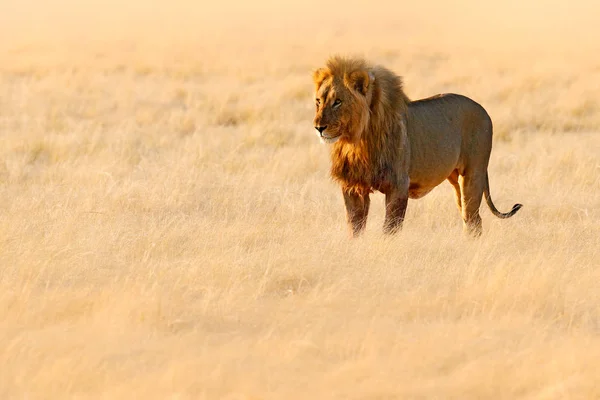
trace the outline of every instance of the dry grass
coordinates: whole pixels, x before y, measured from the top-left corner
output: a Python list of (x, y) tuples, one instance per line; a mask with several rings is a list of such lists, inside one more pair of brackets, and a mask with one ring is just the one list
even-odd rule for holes
[[(346, 1), (344, 10), (312, 0), (287, 4), (266, 0), (251, 3), (155, 2), (4, 0), (0, 6), (0, 398), (59, 398), (63, 397), (253, 399), (600, 398), (600, 103), (600, 60), (596, 2), (487, 3), (434, 1), (401, 9), (396, 3)], [(518, 201), (526, 205), (515, 218), (501, 222), (483, 207), (484, 237), (475, 241), (464, 238), (450, 185), (444, 184), (422, 200), (410, 202), (404, 231), (392, 239), (381, 236), (383, 197), (375, 196), (367, 234), (356, 242), (347, 240), (340, 191), (328, 178), (328, 154), (312, 134), (311, 71), (331, 53), (358, 53), (401, 72), (412, 99), (447, 91), (467, 94), (487, 107), (497, 130), (490, 168), (493, 198), (502, 211)]]

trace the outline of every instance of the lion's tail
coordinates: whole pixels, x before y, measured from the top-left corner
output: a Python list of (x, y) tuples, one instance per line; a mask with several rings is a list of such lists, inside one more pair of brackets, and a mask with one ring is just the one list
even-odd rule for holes
[(484, 193), (487, 204), (492, 212), (496, 217), (504, 219), (513, 216), (522, 206), (522, 204), (515, 204), (510, 212), (504, 213), (499, 212), (493, 203), (491, 197), (489, 187), (489, 181), (487, 171), (486, 173)]

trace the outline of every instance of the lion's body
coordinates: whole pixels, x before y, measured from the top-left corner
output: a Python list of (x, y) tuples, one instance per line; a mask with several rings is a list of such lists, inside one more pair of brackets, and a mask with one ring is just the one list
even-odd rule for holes
[(460, 95), (448, 94), (409, 103), (407, 118), (407, 132), (410, 145), (410, 164), (409, 169), (410, 187), (409, 194), (410, 198), (420, 198), (449, 177), (455, 169), (459, 175), (464, 175), (467, 167), (475, 171), (487, 171), (487, 167), (492, 143), (492, 123), (487, 113), (481, 106), (470, 99)]
[(478, 212), (483, 193), (495, 216), (503, 218), (513, 215), (521, 206), (516, 204), (510, 213), (504, 214), (497, 211), (490, 199), (487, 170), (492, 144), (492, 123), (488, 114), (479, 104), (464, 96), (453, 94), (440, 95), (411, 102), (402, 90), (401, 78), (381, 66), (370, 67), (363, 60), (332, 58), (326, 67), (315, 72), (317, 107), (315, 125), (322, 139), (333, 143), (331, 151), (332, 166), (331, 174), (342, 186), (349, 224), (354, 234), (358, 234), (365, 226), (369, 205), (369, 193), (376, 189), (386, 195), (386, 232), (393, 232), (402, 226), (408, 198), (419, 199), (445, 180), (449, 180), (455, 188), (458, 206), (467, 230), (476, 234), (481, 233), (481, 220)]

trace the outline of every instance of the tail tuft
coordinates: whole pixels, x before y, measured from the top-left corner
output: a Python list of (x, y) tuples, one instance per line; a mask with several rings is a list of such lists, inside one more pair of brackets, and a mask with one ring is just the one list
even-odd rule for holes
[(518, 210), (522, 208), (523, 205), (518, 203), (513, 206), (510, 212), (506, 213), (502, 213), (498, 211), (492, 201), (491, 196), (489, 190), (489, 183), (488, 178), (486, 173), (486, 186), (484, 190), (485, 199), (487, 204), (491, 211), (495, 216), (499, 218), (504, 219), (508, 218), (514, 215)]
[[(524, 205), (516, 203), (508, 213), (502, 213), (495, 209), (495, 207), (491, 206), (490, 207), (490, 208), (495, 216), (502, 219), (508, 218), (514, 215), (518, 210), (522, 208), (522, 206)], [(491, 202), (491, 198), (488, 203), (488, 207), (489, 206)]]

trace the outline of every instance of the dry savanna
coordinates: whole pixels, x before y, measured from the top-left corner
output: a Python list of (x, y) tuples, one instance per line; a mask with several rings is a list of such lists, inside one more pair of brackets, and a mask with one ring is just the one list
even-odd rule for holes
[[(4, 0), (0, 2), (0, 398), (391, 399), (600, 399), (600, 56), (599, 3), (594, 1), (355, 1), (231, 1)], [(495, 206), (506, 213), (515, 202), (525, 205), (514, 217), (500, 221), (482, 204), (483, 236), (477, 240), (464, 236), (451, 185), (445, 182), (421, 200), (409, 200), (404, 229), (394, 236), (383, 236), (384, 196), (374, 194), (365, 235), (349, 240), (340, 187), (329, 178), (329, 149), (315, 137), (312, 72), (333, 54), (362, 56), (403, 76), (407, 95), (413, 100), (448, 91), (467, 95), (487, 108), (495, 127), (489, 174)]]

